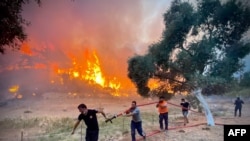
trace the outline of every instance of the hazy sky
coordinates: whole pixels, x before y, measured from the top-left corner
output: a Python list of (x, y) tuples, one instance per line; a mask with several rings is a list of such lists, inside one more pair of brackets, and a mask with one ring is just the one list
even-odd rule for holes
[[(74, 69), (74, 61), (78, 62), (78, 64), (87, 66), (87, 61), (94, 51), (98, 57), (103, 77), (108, 79), (117, 78), (117, 82), (121, 82), (122, 87), (131, 87), (131, 81), (127, 76), (127, 63), (128, 59), (136, 54), (144, 54), (147, 50), (149, 45), (160, 40), (162, 32), (164, 28), (163, 21), (163, 15), (170, 6), (171, 0), (43, 0), (40, 7), (33, 0), (28, 4), (24, 5), (22, 15), (24, 19), (30, 22), (29, 26), (25, 27), (25, 31), (28, 36), (28, 40), (25, 44), (29, 54), (21, 52), (15, 52), (7, 50), (5, 55), (0, 55), (0, 74), (1, 98), (4, 93), (8, 94), (8, 88), (14, 85), (20, 85), (21, 89), (34, 89), (47, 86), (43, 82), (52, 78), (46, 73), (52, 74), (56, 63), (57, 68), (70, 70)], [(82, 72), (86, 72), (85, 70), (80, 68)], [(10, 70), (20, 70), (18, 71), (8, 71)]]
[(147, 49), (146, 46), (150, 43), (159, 39), (164, 26), (163, 23), (162, 14), (166, 11), (169, 6), (170, 0), (159, 0), (155, 1), (149, 0), (77, 0), (73, 1), (67, 0), (44, 0), (41, 7), (39, 7), (33, 3), (26, 6), (23, 13), (24, 17), (32, 24), (26, 29), (32, 40), (33, 39), (42, 42), (48, 42), (54, 44), (59, 47), (70, 45), (69, 50), (80, 49), (84, 46), (91, 46), (101, 51), (111, 51), (127, 48), (132, 50), (132, 52), (138, 53), (142, 53)]
[[(163, 22), (163, 14), (168, 8), (172, 0), (89, 0), (43, 0), (40, 8), (35, 2), (25, 5), (23, 15), (25, 19), (31, 22), (31, 25), (26, 28), (26, 30), (29, 36), (29, 43), (32, 48), (41, 48), (41, 46), (49, 47), (59, 51), (68, 52), (79, 57), (84, 50), (96, 50), (105, 72), (114, 74), (123, 72), (123, 76), (127, 74), (127, 59), (135, 54), (143, 54), (147, 50), (148, 45), (159, 40), (164, 27)], [(50, 54), (46, 56), (50, 58), (59, 57), (54, 54)], [(111, 66), (112, 70), (108, 70)]]

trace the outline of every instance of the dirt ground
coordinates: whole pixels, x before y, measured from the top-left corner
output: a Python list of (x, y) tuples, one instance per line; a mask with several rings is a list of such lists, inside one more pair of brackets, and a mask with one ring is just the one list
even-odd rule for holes
[[(222, 96), (215, 97), (206, 97), (206, 101), (207, 101), (213, 114), (214, 120), (216, 124), (215, 126), (206, 126), (206, 119), (203, 113), (194, 112), (190, 111), (189, 116), (189, 123), (184, 127), (180, 107), (169, 104), (169, 126), (170, 130), (166, 132), (158, 132), (159, 127), (157, 111), (154, 104), (143, 106), (140, 107), (141, 112), (146, 114), (142, 115), (143, 123), (143, 130), (148, 134), (147, 141), (183, 141), (181, 140), (190, 141), (223, 141), (223, 124), (233, 124), (240, 125), (238, 124), (250, 125), (250, 112), (248, 112), (250, 105), (249, 99), (244, 99), (245, 103), (243, 106), (242, 117), (234, 117), (234, 111), (233, 98)], [(4, 100), (0, 104), (0, 121), (4, 121), (6, 119), (11, 119), (16, 118), (25, 119), (41, 117), (54, 118), (58, 118), (67, 117), (75, 120), (80, 113), (76, 107), (81, 103), (85, 103), (90, 108), (104, 108), (104, 112), (109, 116), (120, 113), (130, 107), (132, 100), (136, 100), (139, 105), (150, 103), (157, 101), (157, 99), (141, 98), (140, 96), (126, 97), (102, 97), (82, 96), (70, 94), (55, 93), (51, 92), (52, 93), (46, 93), (41, 96), (36, 96), (29, 98)], [(126, 125), (124, 131), (117, 131), (108, 136), (107, 132), (102, 132), (102, 128), (100, 128), (100, 141), (127, 141), (131, 140), (129, 129), (129, 125)], [(10, 129), (5, 129), (1, 128), (0, 133), (0, 141), (16, 141), (20, 136), (20, 130)], [(168, 102), (179, 104), (182, 96), (176, 96)], [(115, 128), (116, 124), (114, 123), (106, 123), (105, 128)], [(80, 140), (79, 135), (72, 135), (68, 134), (69, 138)], [(98, 115), (99, 124), (103, 124), (104, 118)], [(39, 132), (36, 130), (30, 130), (28, 135), (34, 135), (36, 134), (31, 132)], [(121, 117), (128, 121), (130, 120), (129, 117)], [(140, 140), (140, 137), (137, 133), (137, 139)], [(77, 128), (78, 132), (80, 132), (80, 128)], [(36, 140), (35, 138), (31, 140)]]

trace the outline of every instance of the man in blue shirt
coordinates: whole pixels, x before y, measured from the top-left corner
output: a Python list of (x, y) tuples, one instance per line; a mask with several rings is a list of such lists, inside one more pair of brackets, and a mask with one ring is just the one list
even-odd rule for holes
[(130, 109), (127, 111), (125, 116), (132, 116), (131, 125), (131, 131), (132, 141), (136, 141), (136, 136), (135, 138), (136, 132), (135, 130), (137, 130), (138, 133), (140, 133), (138, 134), (142, 136), (144, 140), (146, 139), (146, 135), (142, 128), (142, 122), (140, 114), (140, 110), (139, 109), (136, 105), (136, 101), (132, 101), (132, 105)]

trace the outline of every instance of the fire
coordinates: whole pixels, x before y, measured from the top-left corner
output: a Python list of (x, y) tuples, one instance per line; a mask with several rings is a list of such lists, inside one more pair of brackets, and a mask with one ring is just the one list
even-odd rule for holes
[(15, 98), (20, 99), (24, 98), (23, 97), (22, 94), (17, 94), (17, 93), (19, 90), (19, 85), (14, 85), (9, 88), (9, 92), (11, 92)]
[(24, 42), (21, 47), (20, 50), (21, 52), (27, 55), (31, 56), (32, 54), (32, 50), (31, 52), (30, 45), (26, 42)]
[[(42, 48), (44, 50), (40, 50), (32, 46), (27, 42), (22, 44), (20, 49), (22, 58), (21, 63), (17, 63), (12, 65), (9, 65), (1, 69), (0, 72), (5, 71), (12, 71), (26, 69), (39, 70), (43, 70), (41, 72), (47, 74), (49, 81), (46, 81), (55, 86), (62, 85), (72, 84), (76, 83), (81, 85), (81, 80), (84, 84), (88, 83), (91, 87), (106, 90), (114, 96), (128, 96), (128, 92), (135, 87), (131, 82), (126, 76), (120, 75), (122, 73), (115, 71), (115, 76), (110, 75), (106, 69), (106, 73), (100, 62), (98, 54), (95, 50), (91, 50), (87, 49), (72, 53), (64, 51), (60, 52), (65, 62), (61, 62), (57, 60), (54, 60), (54, 56), (46, 56), (43, 51), (47, 49), (52, 54), (54, 50), (46, 46)], [(13, 94), (14, 94), (16, 98), (22, 98), (21, 94), (17, 94), (20, 88), (17, 84), (13, 86), (9, 86), (8, 91)], [(120, 92), (125, 90), (126, 92)], [(112, 66), (109, 68), (112, 69)], [(32, 95), (35, 96), (35, 94)]]
[(150, 79), (148, 83), (148, 86), (151, 90), (156, 89), (162, 86), (164, 86), (164, 90), (165, 88), (168, 92), (169, 93), (174, 94), (174, 92), (172, 86), (167, 82), (162, 82), (156, 79)]
[(87, 60), (87, 67), (88, 65), (86, 72), (85, 70), (85, 74), (82, 76), (84, 80), (96, 82), (94, 83), (101, 85), (102, 87), (106, 87), (105, 84), (105, 78), (103, 76), (100, 66), (99, 60), (95, 52), (93, 52), (94, 60), (92, 63), (91, 60)]
[(73, 76), (76, 78), (79, 77), (79, 72), (73, 72)]
[[(99, 59), (96, 52), (94, 51), (93, 50), (91, 54), (87, 49), (84, 53), (84, 59), (76, 59), (78, 58), (71, 54), (69, 55), (72, 61), (72, 67), (68, 69), (59, 68), (58, 65), (54, 65), (54, 70), (57, 75), (68, 75), (70, 79), (77, 79), (85, 81), (89, 83), (90, 84), (96, 84), (102, 87), (102, 88), (106, 88), (113, 89), (115, 92), (111, 95), (116, 96), (121, 96), (118, 92), (117, 94), (117, 90), (119, 90), (121, 86), (121, 84), (117, 79), (116, 77), (110, 78), (104, 77), (104, 74), (102, 68), (101, 70), (101, 65)], [(61, 84), (64, 84), (63, 80), (61, 77)], [(53, 81), (52, 79), (51, 83), (55, 83), (54, 79)], [(78, 61), (80, 60), (84, 60), (84, 62)]]
[(150, 79), (148, 82), (148, 86), (150, 89), (154, 89), (159, 87), (160, 86), (158, 80), (154, 79)]
[(19, 88), (19, 86), (17, 85), (13, 85), (15, 86), (11, 86), (9, 89), (9, 92), (14, 93), (18, 92)]

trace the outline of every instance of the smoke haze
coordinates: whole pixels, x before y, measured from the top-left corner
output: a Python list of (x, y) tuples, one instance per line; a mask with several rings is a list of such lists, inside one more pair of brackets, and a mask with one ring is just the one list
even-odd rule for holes
[[(132, 56), (136, 54), (145, 54), (149, 45), (160, 40), (164, 28), (163, 21), (163, 15), (169, 7), (171, 0), (159, 0), (155, 1), (151, 0), (73, 0), (43, 0), (40, 7), (34, 2), (24, 5), (23, 10), (23, 17), (31, 23), (25, 30), (28, 35), (28, 42), (23, 46), (23, 50), (20, 52), (7, 51), (5, 55), (0, 55), (0, 85), (3, 92), (0, 95), (7, 93), (10, 86), (17, 84), (26, 84), (22, 87), (32, 87), (33, 90), (36, 88), (29, 83), (36, 83), (45, 87), (41, 82), (45, 81), (45, 78), (50, 76), (54, 67), (63, 68), (68, 68), (72, 67), (72, 60), (82, 63), (86, 61), (86, 57), (95, 52), (99, 59), (101, 69), (105, 76), (110, 77), (115, 77), (119, 80), (123, 80), (123, 85), (130, 85), (130, 81), (127, 76), (127, 60)], [(249, 69), (249, 56), (244, 60), (246, 63), (246, 69)], [(27, 69), (36, 67), (32, 71)], [(249, 31), (247, 35), (249, 37)]]
[[(161, 0), (154, 1), (150, 0), (93, 0), (57, 1), (43, 0), (40, 8), (36, 3), (31, 2), (23, 7), (23, 17), (32, 24), (25, 28), (28, 35), (28, 41), (25, 46), (23, 52), (17, 52), (7, 51), (5, 55), (1, 55), (1, 84), (5, 90), (12, 85), (19, 83), (30, 83), (29, 79), (34, 80), (41, 79), (37, 76), (43, 76), (38, 70), (37, 73), (25, 73), (23, 71), (7, 73), (10, 70), (27, 69), (29, 65), (38, 67), (40, 69), (45, 69), (56, 63), (58, 67), (63, 68), (70, 67), (73, 58), (80, 62), (86, 61), (83, 55), (90, 54), (95, 51), (99, 59), (102, 70), (105, 76), (114, 77), (125, 79), (127, 84), (131, 81), (127, 78), (127, 59), (135, 54), (143, 54), (147, 49), (148, 45), (159, 40), (164, 27), (163, 22), (163, 14), (169, 6), (171, 1)], [(51, 72), (46, 72), (45, 75), (50, 75)]]

